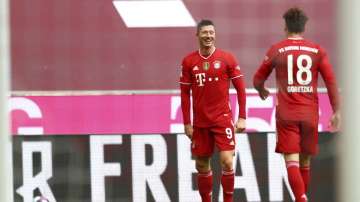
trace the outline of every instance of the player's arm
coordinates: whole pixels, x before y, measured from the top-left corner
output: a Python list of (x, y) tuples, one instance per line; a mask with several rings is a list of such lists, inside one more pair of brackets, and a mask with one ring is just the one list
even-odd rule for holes
[(181, 83), (180, 85), (181, 93), (181, 105), (183, 116), (184, 130), (186, 135), (191, 139), (192, 139), (193, 132), (193, 128), (191, 124), (190, 117), (190, 104), (191, 106), (190, 99), (190, 90), (191, 86), (186, 84)]
[(265, 89), (265, 82), (271, 73), (273, 69), (272, 57), (273, 53), (273, 48), (270, 48), (266, 55), (264, 60), (258, 69), (253, 78), (253, 85), (256, 90), (257, 90), (259, 95), (261, 99), (265, 100), (268, 96), (269, 95), (269, 91), (266, 87)]
[(229, 67), (228, 68), (228, 74), (237, 93), (237, 98), (239, 106), (239, 116), (237, 121), (235, 125), (235, 128), (236, 132), (241, 132), (245, 130), (246, 126), (246, 99), (245, 84), (243, 79), (243, 75), (240, 70), (240, 67), (236, 61), (236, 59), (230, 54), (229, 53), (228, 63)]
[(183, 115), (184, 130), (186, 135), (191, 139), (192, 137), (193, 132), (193, 128), (191, 124), (190, 115), (190, 110), (191, 104), (190, 100), (191, 84), (191, 75), (184, 61), (183, 61), (181, 73), (180, 78), (180, 85), (181, 107)]
[(246, 97), (245, 84), (242, 77), (238, 77), (233, 79), (232, 80), (233, 85), (236, 90), (237, 94), (237, 98), (239, 106), (239, 116), (235, 126), (236, 132), (242, 132), (245, 130), (246, 126)]
[(340, 111), (340, 102), (338, 88), (334, 72), (328, 58), (328, 57), (324, 50), (323, 53), (321, 60), (320, 59), (319, 71), (325, 83), (327, 89), (330, 102), (333, 110), (333, 114), (331, 117), (329, 125), (334, 130), (338, 130), (340, 127), (341, 120)]

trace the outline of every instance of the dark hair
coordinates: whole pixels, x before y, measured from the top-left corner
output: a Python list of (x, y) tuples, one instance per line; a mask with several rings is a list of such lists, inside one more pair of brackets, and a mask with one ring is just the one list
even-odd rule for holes
[(214, 26), (214, 24), (211, 20), (203, 19), (197, 24), (197, 33), (199, 33), (199, 31), (203, 26), (207, 26), (211, 25)]
[(284, 19), (286, 24), (287, 31), (291, 33), (300, 33), (304, 32), (306, 21), (307, 23), (308, 18), (306, 15), (300, 8), (295, 7), (293, 8), (288, 9), (283, 16)]

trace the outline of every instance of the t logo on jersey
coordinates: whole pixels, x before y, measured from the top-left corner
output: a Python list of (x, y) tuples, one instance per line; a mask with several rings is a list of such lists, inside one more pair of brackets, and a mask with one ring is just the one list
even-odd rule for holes
[(197, 73), (199, 74), (195, 74), (196, 80), (198, 84), (198, 86), (204, 86), (205, 78), (205, 73)]

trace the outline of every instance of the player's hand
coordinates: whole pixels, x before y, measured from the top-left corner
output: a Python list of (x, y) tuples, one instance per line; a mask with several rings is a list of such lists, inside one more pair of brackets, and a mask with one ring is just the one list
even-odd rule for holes
[(270, 93), (268, 89), (264, 88), (260, 89), (259, 88), (258, 93), (259, 95), (262, 100), (268, 99), (266, 98), (268, 97)]
[(184, 126), (184, 130), (187, 137), (191, 140), (192, 140), (193, 134), (193, 126), (191, 124), (187, 124), (185, 125)]
[(246, 120), (242, 118), (239, 118), (236, 123), (235, 126), (235, 133), (240, 133), (244, 131), (246, 127)]
[(329, 127), (330, 127), (332, 132), (336, 132), (340, 130), (341, 122), (341, 116), (340, 111), (337, 111), (333, 113), (330, 119), (329, 123)]

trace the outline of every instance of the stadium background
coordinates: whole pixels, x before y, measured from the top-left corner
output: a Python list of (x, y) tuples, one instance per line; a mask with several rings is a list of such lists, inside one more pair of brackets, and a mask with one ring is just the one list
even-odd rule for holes
[[(39, 117), (31, 117), (26, 109), (35, 107), (26, 101), (13, 106), (13, 133), (17, 135), (19, 126), (43, 125), (41, 133), (55, 136), (15, 136), (14, 149), (14, 201), (28, 201), (16, 191), (24, 185), (24, 142), (51, 142), (51, 153), (53, 160), (53, 177), (47, 181), (57, 201), (90, 201), (91, 184), (90, 143), (91, 136), (104, 134), (121, 135), (129, 131), (121, 130), (121, 123), (111, 122), (120, 126), (116, 131), (88, 131), (92, 124), (96, 124), (96, 113), (92, 115), (91, 123), (87, 122), (92, 111), (91, 104), (97, 105), (102, 101), (90, 103), (89, 114), (63, 114), (63, 120), (77, 118), (71, 121), (79, 122), (80, 131), (76, 131), (65, 127), (67, 136), (63, 136), (62, 130), (49, 131), (46, 124), (61, 125), (51, 109), (70, 111), (69, 106), (87, 104), (84, 95), (103, 98), (109, 95), (126, 99), (131, 99), (141, 94), (143, 98), (139, 102), (142, 107), (151, 106), (155, 112), (162, 107), (154, 104), (156, 98), (149, 103), (150, 96), (177, 95), (178, 81), (181, 60), (184, 55), (197, 48), (194, 26), (128, 27), (122, 13), (115, 5), (126, 1), (97, 0), (61, 1), (38, 0), (34, 1), (20, 0), (11, 0), (10, 4), (11, 8), (11, 74), (13, 99), (22, 98), (36, 104), (41, 110), (47, 105), (51, 110)], [(182, 2), (194, 22), (204, 18), (212, 19), (216, 23), (217, 33), (217, 47), (231, 51), (238, 59), (246, 80), (247, 86), (251, 94), (251, 78), (264, 56), (269, 45), (283, 38), (283, 22), (281, 16), (286, 9), (295, 5), (302, 7), (310, 17), (305, 36), (321, 44), (327, 50), (336, 70), (336, 24), (335, 1), (329, 0), (277, 1), (245, 0), (208, 0), (186, 1), (170, 0), (170, 2)], [(121, 162), (122, 173), (120, 177), (107, 178), (105, 183), (106, 201), (123, 201), (132, 200), (132, 184), (135, 179), (125, 176), (132, 175), (134, 159), (129, 138), (139, 135), (130, 134), (123, 137), (124, 146), (105, 148), (105, 158), (107, 162)], [(333, 135), (322, 136), (322, 153), (314, 164), (314, 178), (310, 196), (318, 201), (335, 201), (334, 173), (335, 165), (332, 145)], [(268, 169), (267, 136), (261, 133), (248, 135), (261, 195), (261, 201), (270, 201), (269, 196), (267, 176)], [(162, 178), (171, 201), (180, 201), (177, 182), (178, 157), (168, 157), (168, 164)], [(150, 131), (137, 131), (137, 124), (146, 122), (147, 113), (133, 115), (130, 122), (132, 133), (153, 133), (176, 132), (154, 128)], [(43, 158), (40, 151), (35, 150), (32, 167), (33, 176), (47, 169), (41, 162)], [(176, 134), (163, 135), (168, 149), (167, 154), (174, 155), (177, 151), (173, 151), (178, 142)], [(134, 109), (128, 112), (114, 104), (107, 106), (105, 98), (104, 109), (121, 114), (134, 113)], [(144, 201), (157, 200), (150, 186), (146, 185)], [(146, 159), (151, 158), (147, 164), (151, 165), (152, 149), (146, 146)], [(245, 192), (240, 189), (235, 195), (240, 199), (247, 200)], [(284, 188), (284, 201), (289, 201), (289, 194)], [(55, 97), (55, 101), (38, 101), (49, 97)], [(269, 87), (276, 87), (272, 78), (269, 83)], [(44, 190), (34, 189), (35, 195)], [(72, 164), (80, 159), (85, 163)], [(131, 1), (151, 3), (153, 1)], [(237, 174), (241, 176), (242, 171), (238, 169)], [(82, 191), (73, 193), (74, 188)], [(127, 174), (123, 168), (129, 168)], [(149, 7), (150, 11), (156, 7)], [(65, 97), (69, 99), (60, 100)], [(325, 134), (327, 129), (323, 128)]]
[[(20, 91), (47, 90), (140, 90), (177, 89), (181, 61), (184, 56), (197, 48), (197, 44), (194, 27), (127, 28), (123, 20), (119, 15), (112, 0), (81, 0), (77, 1), (67, 0), (58, 1), (40, 0), (33, 1), (21, 0), (10, 1), (11, 11), (12, 90)], [(238, 59), (246, 79), (247, 86), (251, 88), (251, 78), (270, 45), (284, 37), (284, 27), (282, 16), (285, 10), (291, 6), (298, 5), (304, 8), (310, 19), (306, 28), (306, 37), (319, 43), (328, 51), (332, 63), (336, 64), (336, 24), (335, 1), (329, 0), (278, 1), (246, 0), (198, 0), (194, 1), (184, 0), (184, 4), (195, 21), (205, 18), (212, 19), (217, 25), (217, 46), (232, 52)], [(274, 87), (274, 81), (270, 86)]]

